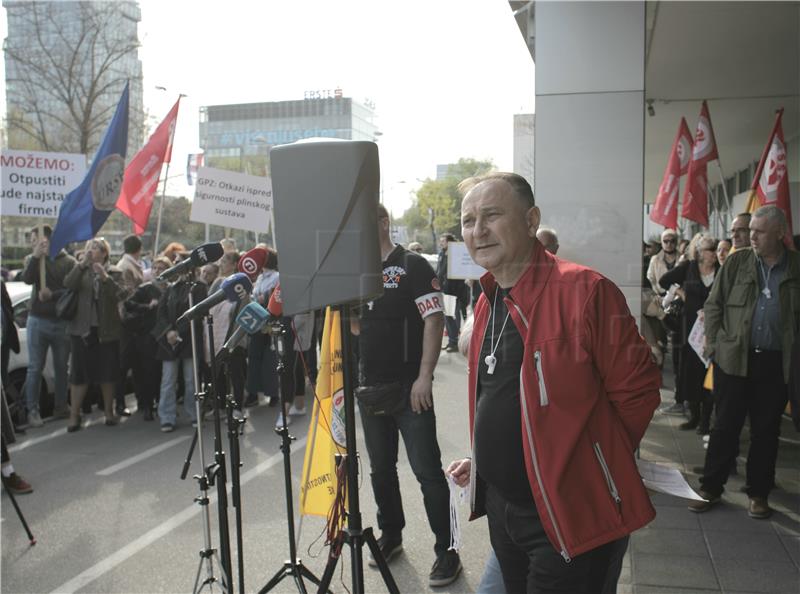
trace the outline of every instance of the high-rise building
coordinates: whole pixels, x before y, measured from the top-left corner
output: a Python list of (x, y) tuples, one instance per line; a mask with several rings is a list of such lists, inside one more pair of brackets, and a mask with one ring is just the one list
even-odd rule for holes
[(2, 0), (7, 15), (8, 33), (4, 43), (7, 107), (7, 142), (11, 148), (81, 153), (93, 156), (113, 115), (126, 81), (130, 81), (130, 109), (128, 155), (133, 155), (142, 146), (144, 134), (143, 118), (142, 65), (138, 55), (138, 24), (142, 17), (138, 2), (127, 0), (111, 2), (95, 1), (68, 2), (52, 1)]
[(308, 92), (305, 99), (272, 102), (209, 106), (201, 107), (199, 129), (200, 145), (204, 150), (207, 164), (213, 166), (222, 159), (232, 159), (234, 167), (247, 172), (249, 158), (268, 155), (270, 147), (302, 139), (316, 137), (374, 141), (380, 135), (374, 122), (375, 116), (373, 107), (343, 96), (341, 89), (333, 91), (320, 91)]

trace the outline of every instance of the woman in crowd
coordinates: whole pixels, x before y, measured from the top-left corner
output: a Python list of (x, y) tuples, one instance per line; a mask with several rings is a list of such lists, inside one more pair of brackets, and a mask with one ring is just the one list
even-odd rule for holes
[[(177, 400), (176, 391), (179, 373), (183, 375), (184, 394), (183, 407), (193, 426), (196, 422), (195, 389), (190, 322), (184, 320), (179, 323), (178, 319), (189, 307), (189, 298), (190, 292), (195, 305), (207, 297), (207, 288), (205, 284), (195, 280), (195, 273), (192, 271), (180, 277), (173, 283), (168, 286), (159, 301), (155, 326), (152, 333), (158, 344), (157, 358), (162, 362), (162, 373), (158, 411), (162, 432), (170, 432), (175, 429), (177, 421)], [(197, 325), (195, 350), (199, 362), (203, 360), (202, 337), (204, 331)]]
[(684, 303), (679, 335), (681, 347), (680, 359), (679, 388), (689, 404), (690, 419), (679, 426), (681, 430), (696, 429), (699, 434), (708, 435), (712, 408), (711, 393), (703, 387), (706, 370), (700, 358), (688, 342), (688, 336), (709, 293), (719, 266), (716, 253), (716, 240), (707, 235), (699, 234), (693, 238), (687, 251), (687, 259), (663, 275), (659, 281), (661, 287), (666, 290), (675, 283), (679, 286), (676, 293)]
[(182, 254), (183, 254), (187, 251), (184, 245), (178, 242), (170, 242), (165, 248), (160, 255), (165, 257), (169, 259), (173, 264), (177, 262), (177, 258)]
[(71, 394), (71, 410), (68, 433), (81, 429), (81, 406), (90, 383), (99, 383), (102, 394), (106, 425), (112, 426), (118, 424), (118, 417), (114, 416), (113, 400), (115, 384), (118, 378), (120, 366), (119, 357), (119, 342), (122, 329), (118, 307), (120, 300), (126, 295), (121, 283), (121, 272), (109, 265), (110, 246), (103, 238), (96, 238), (88, 241), (78, 263), (65, 278), (64, 284), (67, 289), (77, 292), (78, 305), (75, 317), (67, 323), (67, 331), (71, 340), (70, 390)]
[[(247, 399), (244, 405), (249, 406), (258, 405), (258, 395), (266, 395), (270, 400), (271, 405), (277, 404), (279, 397), (277, 389), (276, 359), (271, 347), (271, 336), (263, 331), (250, 336), (248, 348)], [(267, 250), (267, 259), (263, 269), (255, 283), (253, 288), (252, 299), (266, 308), (271, 294), (279, 282), (277, 251), (263, 244), (259, 245)]]
[[(133, 382), (139, 410), (142, 414), (145, 421), (154, 421), (153, 404), (159, 388), (161, 373), (161, 366), (156, 356), (158, 346), (151, 333), (156, 324), (158, 303), (166, 285), (165, 281), (153, 280), (139, 285), (131, 296), (123, 302), (122, 318), (123, 324), (130, 333), (135, 345), (135, 355), (132, 366)], [(171, 261), (165, 257), (159, 257), (153, 262), (152, 269), (153, 278), (155, 279), (172, 265)]]

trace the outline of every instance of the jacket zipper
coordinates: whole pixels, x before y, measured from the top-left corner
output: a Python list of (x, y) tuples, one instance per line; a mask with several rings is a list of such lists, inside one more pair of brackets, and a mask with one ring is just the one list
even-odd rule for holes
[(610, 493), (612, 497), (617, 505), (619, 513), (621, 514), (621, 499), (615, 483), (603, 455), (599, 442), (595, 442), (593, 445), (596, 456), (599, 462), (607, 484)]
[(544, 407), (548, 405), (549, 401), (545, 384), (542, 366), (542, 352), (537, 350), (534, 354), (535, 365), (538, 382), (540, 397), (540, 405)]
[[(537, 457), (532, 435), (532, 429), (525, 394), (523, 371), (521, 368), (520, 373), (520, 400), (522, 407), (525, 423), (526, 431), (526, 435), (528, 442), (535, 474), (545, 506), (554, 529), (559, 545), (561, 555), (567, 563), (571, 562), (571, 557), (567, 551), (565, 543), (557, 522), (543, 483)], [(514, 305), (527, 330), (529, 325), (527, 320), (518, 305)]]
[[(474, 424), (477, 414), (478, 382), (479, 374), (479, 370), (475, 369), (475, 383), (474, 390), (475, 398), (473, 408), (473, 436), (471, 452), (470, 481), (470, 508), (473, 512), (475, 509), (476, 491), (476, 479), (477, 475), (475, 455), (474, 436), (475, 429)], [(486, 334), (488, 330), (488, 322), (484, 330), (481, 345), (484, 345)], [(477, 364), (479, 368), (480, 365), (480, 354), (479, 352)]]

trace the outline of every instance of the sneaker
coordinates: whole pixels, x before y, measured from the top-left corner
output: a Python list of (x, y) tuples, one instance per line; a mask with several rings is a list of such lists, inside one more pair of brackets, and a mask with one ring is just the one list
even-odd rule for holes
[(664, 414), (679, 416), (684, 416), (684, 407), (682, 403), (675, 402), (674, 404), (660, 411)]
[(462, 569), (460, 558), (457, 551), (449, 550), (439, 556), (433, 565), (429, 578), (429, 585), (433, 587), (439, 587), (448, 585), (456, 580)]
[(44, 423), (38, 411), (32, 411), (28, 413), (27, 419), (29, 427), (43, 427)]
[(277, 418), (275, 424), (275, 429), (278, 430), (282, 429), (284, 425), (284, 418), (285, 420), (285, 425), (288, 426), (291, 424), (291, 417), (287, 415), (288, 416), (284, 416), (281, 412)]
[[(402, 537), (393, 537), (383, 533), (377, 540), (378, 546), (387, 564), (403, 550)], [(368, 564), (372, 567), (378, 567), (378, 564), (371, 554), (368, 560)]]
[(714, 506), (721, 502), (721, 496), (719, 495), (714, 496), (703, 490), (697, 492), (705, 500), (693, 500), (688, 505), (689, 510), (696, 513), (703, 513), (709, 511)]
[(765, 519), (771, 516), (773, 511), (769, 506), (766, 498), (760, 497), (750, 497), (749, 499), (748, 516), (754, 519)]
[(454, 353), (458, 352), (458, 346), (456, 345), (448, 345), (445, 350), (446, 350), (447, 353)]
[(7, 477), (2, 475), (2, 483), (12, 494), (17, 495), (32, 493), (34, 488), (24, 479), (14, 472), (13, 472)]
[(175, 430), (175, 425), (171, 423), (165, 423), (161, 425), (161, 432), (167, 433)]
[(259, 403), (258, 395), (256, 394), (249, 394), (245, 400), (244, 402), (244, 406), (247, 407), (257, 406)]
[(302, 416), (306, 415), (306, 409), (305, 407), (301, 408), (295, 408), (294, 404), (292, 404), (289, 409), (288, 414), (290, 416)]
[(198, 422), (197, 420), (193, 420), (191, 423), (192, 428), (197, 428), (198, 424)]

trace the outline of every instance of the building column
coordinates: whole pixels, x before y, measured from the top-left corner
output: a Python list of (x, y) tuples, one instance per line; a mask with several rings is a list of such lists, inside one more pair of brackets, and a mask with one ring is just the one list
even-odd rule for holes
[(644, 156), (645, 3), (641, 1), (625, 2), (536, 2), (535, 9), (536, 112), (535, 158), (535, 198), (542, 211), (542, 223), (557, 229), (560, 245), (559, 255), (598, 270), (622, 288), (634, 317), (640, 316), (643, 217)]

